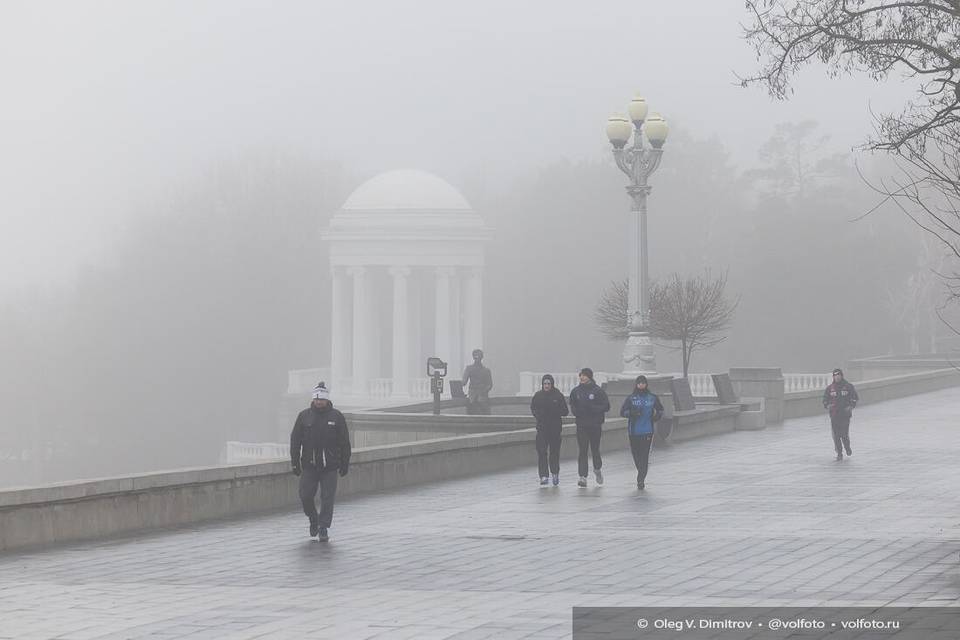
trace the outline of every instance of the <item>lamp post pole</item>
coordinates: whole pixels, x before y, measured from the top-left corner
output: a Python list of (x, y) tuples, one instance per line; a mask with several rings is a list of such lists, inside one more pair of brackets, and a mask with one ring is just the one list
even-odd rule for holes
[[(630, 104), (630, 117), (614, 116), (608, 121), (607, 130), (617, 165), (630, 179), (626, 190), (632, 201), (629, 224), (628, 239), (629, 270), (628, 279), (627, 323), (628, 335), (623, 354), (623, 373), (631, 375), (656, 373), (656, 360), (650, 333), (648, 234), (647, 227), (647, 198), (651, 191), (648, 179), (659, 167), (668, 130), (666, 123), (658, 114), (652, 114), (648, 119), (646, 102), (641, 98), (635, 98)], [(651, 146), (644, 145), (644, 132)], [(633, 146), (626, 148), (632, 134)]]

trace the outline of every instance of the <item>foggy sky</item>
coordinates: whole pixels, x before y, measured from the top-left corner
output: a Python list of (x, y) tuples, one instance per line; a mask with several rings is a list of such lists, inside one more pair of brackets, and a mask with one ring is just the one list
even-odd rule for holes
[(825, 80), (821, 68), (802, 77), (791, 102), (773, 103), (761, 90), (735, 87), (734, 71), (750, 71), (754, 60), (737, 24), (747, 19), (741, 0), (695, 0), (686, 2), (614, 1), (599, 4), (546, 2), (369, 1), (365, 2), (6, 2), (0, 5), (0, 177), (0, 288), (69, 279), (79, 264), (96, 260), (142, 207), (219, 162), (252, 147), (293, 149), (337, 162), (358, 179), (389, 168), (414, 167), (434, 171), (459, 186), (469, 181), (495, 187), (522, 171), (561, 159), (593, 159), (609, 152), (602, 125), (638, 91), (673, 124), (698, 137), (718, 136), (738, 163), (749, 164), (777, 122), (816, 118), (840, 150), (857, 145), (870, 131), (869, 109), (884, 110), (908, 91), (895, 83), (876, 85), (866, 80)]

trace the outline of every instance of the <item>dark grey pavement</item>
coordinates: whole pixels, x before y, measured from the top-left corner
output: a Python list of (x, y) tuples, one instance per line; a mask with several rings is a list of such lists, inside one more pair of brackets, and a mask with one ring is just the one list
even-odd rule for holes
[(948, 390), (859, 409), (851, 426), (854, 457), (835, 463), (827, 418), (789, 420), (784, 426), (687, 442), (653, 452), (647, 492), (638, 493), (629, 452), (606, 456), (606, 486), (575, 487), (575, 462), (564, 461), (559, 489), (538, 487), (533, 446), (529, 469), (353, 499), (338, 504), (330, 543), (308, 540), (306, 517), (294, 513), (0, 557), (0, 638), (224, 638), (457, 639), (570, 637), (571, 606), (705, 605), (960, 605), (960, 454), (960, 390)]

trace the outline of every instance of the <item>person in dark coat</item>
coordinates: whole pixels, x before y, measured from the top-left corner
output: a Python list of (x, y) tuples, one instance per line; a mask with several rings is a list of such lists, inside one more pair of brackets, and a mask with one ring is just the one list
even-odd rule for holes
[(547, 374), (542, 377), (542, 388), (534, 394), (530, 406), (532, 415), (536, 418), (536, 448), (538, 455), (538, 467), (541, 486), (547, 486), (549, 482), (548, 471), (552, 476), (553, 486), (559, 485), (559, 459), (562, 436), (562, 418), (570, 413), (563, 393), (556, 389), (553, 375)]
[(826, 389), (822, 399), (824, 408), (828, 410), (830, 415), (832, 432), (837, 461), (843, 461), (843, 452), (841, 444), (847, 456), (852, 456), (852, 451), (849, 434), (849, 428), (853, 410), (859, 400), (855, 387), (844, 379), (843, 371), (838, 368), (833, 370), (833, 382)]
[[(346, 421), (342, 413), (333, 407), (329, 391), (322, 380), (314, 390), (310, 407), (300, 412), (295, 422), (291, 435), (290, 449), (293, 474), (299, 477), (299, 494), (304, 512), (310, 521), (310, 537), (319, 536), (319, 540), (327, 540), (332, 520), (338, 478), (348, 474), (351, 449)], [(318, 486), (320, 490), (321, 509), (318, 515), (315, 502)]]
[(593, 379), (593, 371), (589, 368), (583, 368), (579, 375), (580, 384), (571, 391), (569, 402), (570, 409), (576, 418), (577, 436), (579, 450), (578, 463), (579, 478), (578, 487), (587, 487), (588, 459), (588, 450), (592, 453), (594, 473), (598, 485), (603, 485), (602, 460), (600, 452), (600, 444), (605, 416), (610, 409), (609, 397)]
[(628, 419), (628, 434), (631, 450), (637, 471), (637, 487), (642, 491), (645, 487), (645, 479), (647, 475), (650, 450), (654, 433), (654, 424), (661, 419), (664, 409), (657, 395), (649, 391), (647, 377), (640, 374), (635, 381), (635, 389), (624, 401), (620, 410), (620, 416)]

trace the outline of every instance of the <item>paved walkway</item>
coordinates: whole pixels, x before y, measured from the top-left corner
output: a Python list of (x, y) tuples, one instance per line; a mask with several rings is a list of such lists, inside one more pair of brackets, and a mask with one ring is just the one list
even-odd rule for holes
[(330, 543), (308, 540), (305, 517), (298, 513), (164, 532), (134, 539), (77, 545), (35, 553), (0, 556), (0, 638), (191, 638), (277, 638), (400, 639), (569, 638), (572, 606), (665, 605), (960, 605), (960, 534), (958, 428), (959, 389), (858, 409), (851, 429), (854, 457), (835, 463), (826, 418), (792, 420), (782, 427), (697, 440), (654, 452), (647, 492), (638, 493), (628, 452), (606, 457), (606, 486), (577, 490), (574, 464), (565, 461), (560, 489), (536, 487), (535, 468), (349, 500), (338, 506)]

